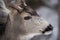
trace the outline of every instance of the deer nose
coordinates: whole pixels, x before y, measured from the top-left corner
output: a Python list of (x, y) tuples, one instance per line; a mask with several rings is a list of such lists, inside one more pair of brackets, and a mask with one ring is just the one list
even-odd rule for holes
[(53, 27), (50, 23), (48, 27), (47, 25), (47, 28), (41, 33), (49, 32), (47, 31), (52, 31), (53, 29)]

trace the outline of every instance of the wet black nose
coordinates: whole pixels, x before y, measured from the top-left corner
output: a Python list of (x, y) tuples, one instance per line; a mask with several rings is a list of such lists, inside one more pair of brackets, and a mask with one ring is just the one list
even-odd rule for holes
[(53, 28), (51, 24), (48, 26), (46, 26), (48, 27), (44, 30), (47, 31), (53, 30)]
[(53, 27), (50, 23), (48, 27), (47, 25), (47, 28), (41, 33), (44, 33), (48, 31), (52, 31), (53, 29)]

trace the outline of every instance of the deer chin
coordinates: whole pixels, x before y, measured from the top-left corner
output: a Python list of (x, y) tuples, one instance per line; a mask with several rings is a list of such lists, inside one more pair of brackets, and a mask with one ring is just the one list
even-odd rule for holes
[(21, 35), (19, 36), (20, 40), (29, 40), (36, 36), (43, 35), (49, 35), (52, 34), (52, 31), (48, 31), (50, 32), (46, 32), (43, 34), (42, 32), (40, 33), (30, 33), (26, 35)]
[(48, 31), (43, 34), (44, 35), (50, 35), (54, 32), (52, 31)]
[(21, 35), (19, 36), (20, 40), (29, 40), (36, 36), (43, 34), (41, 33), (32, 33), (25, 35)]

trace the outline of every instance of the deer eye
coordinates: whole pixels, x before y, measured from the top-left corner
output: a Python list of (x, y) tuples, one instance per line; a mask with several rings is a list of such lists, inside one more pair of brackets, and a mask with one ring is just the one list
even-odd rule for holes
[(26, 20), (28, 20), (32, 18), (31, 16), (27, 16), (23, 18)]

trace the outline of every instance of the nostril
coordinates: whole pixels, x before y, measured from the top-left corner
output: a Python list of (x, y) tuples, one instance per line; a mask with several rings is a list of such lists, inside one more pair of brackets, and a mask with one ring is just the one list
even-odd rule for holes
[(49, 26), (46, 28), (49, 30), (53, 30), (53, 27), (50, 23)]
[(52, 31), (53, 29), (52, 25), (50, 23), (48, 27), (47, 25), (47, 28), (41, 33), (44, 33), (48, 31)]
[(47, 25), (47, 29), (46, 27), (45, 31), (49, 31), (53, 30), (53, 28), (51, 24), (50, 23), (48, 27)]

